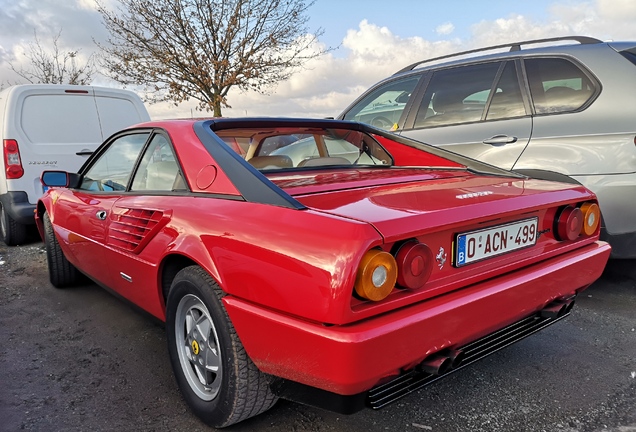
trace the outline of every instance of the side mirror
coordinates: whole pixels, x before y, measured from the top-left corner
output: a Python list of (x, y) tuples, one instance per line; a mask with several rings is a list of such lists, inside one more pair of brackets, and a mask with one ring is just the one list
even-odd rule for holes
[(41, 176), (41, 182), (44, 186), (51, 187), (58, 187), (75, 188), (79, 187), (81, 176), (75, 173), (70, 173), (63, 171), (44, 171)]

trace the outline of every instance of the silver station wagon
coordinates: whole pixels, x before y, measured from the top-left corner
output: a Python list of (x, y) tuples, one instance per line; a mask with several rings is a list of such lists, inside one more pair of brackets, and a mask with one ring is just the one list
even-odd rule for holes
[(532, 177), (582, 184), (597, 194), (602, 214), (602, 239), (609, 241), (613, 248), (612, 256), (618, 258), (636, 258), (636, 42), (603, 42), (594, 38), (574, 36), (527, 41), (479, 49), (423, 61), (410, 65), (372, 87), (349, 106), (338, 118), (363, 122), (507, 169)]

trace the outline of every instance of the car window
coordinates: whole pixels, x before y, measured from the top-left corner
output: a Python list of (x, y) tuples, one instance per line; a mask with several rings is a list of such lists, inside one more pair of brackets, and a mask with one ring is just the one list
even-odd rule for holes
[(629, 49), (631, 50), (626, 50), (620, 51), (620, 54), (633, 64), (636, 65), (636, 49)]
[(517, 75), (515, 64), (514, 62), (507, 62), (497, 84), (489, 104), (487, 113), (486, 120), (495, 120), (525, 116), (526, 112)]
[(80, 189), (95, 191), (124, 191), (126, 188), (136, 161), (150, 133), (139, 133), (122, 136), (114, 140), (108, 147), (90, 166), (84, 174)]
[(394, 80), (384, 84), (371, 92), (350, 110), (345, 114), (344, 119), (358, 121), (386, 130), (394, 130), (398, 128), (398, 124), (406, 105), (418, 82), (422, 75), (416, 75), (404, 79)]
[(594, 83), (583, 70), (569, 60), (558, 58), (538, 58), (524, 60), (525, 67), (536, 114), (558, 113), (577, 110), (595, 95), (595, 87)]
[(353, 165), (391, 166), (393, 162), (391, 155), (371, 136), (358, 131), (341, 129), (300, 129), (293, 133), (281, 131), (269, 131), (265, 133), (261, 130), (242, 129), (216, 132), (226, 142), (231, 138), (233, 133), (244, 138), (252, 132), (255, 134), (249, 138), (251, 144), (246, 153), (245, 158), (251, 165), (260, 170), (293, 169), (302, 169), (306, 167), (325, 166), (334, 166), (345, 167)]
[(441, 70), (434, 72), (423, 98), (417, 113), (414, 126), (418, 128), (481, 121), (501, 62), (488, 63)]
[(164, 135), (157, 134), (152, 139), (143, 156), (133, 180), (131, 191), (166, 191), (181, 190), (185, 189), (185, 184), (172, 148), (168, 139)]

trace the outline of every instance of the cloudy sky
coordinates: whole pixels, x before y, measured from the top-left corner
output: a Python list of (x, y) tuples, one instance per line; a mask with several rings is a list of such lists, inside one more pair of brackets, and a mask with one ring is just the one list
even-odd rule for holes
[[(584, 35), (606, 40), (636, 40), (636, 1), (632, 0), (537, 0), (522, 2), (512, 2), (508, 0), (448, 0), (444, 2), (424, 0), (317, 0), (310, 10), (310, 29), (324, 29), (320, 43), (336, 49), (316, 60), (309, 62), (303, 70), (270, 90), (268, 95), (231, 90), (227, 98), (233, 109), (223, 109), (224, 116), (300, 116), (321, 117), (338, 115), (351, 101), (372, 84), (415, 61), (462, 50), (515, 41), (566, 35)], [(24, 59), (24, 47), (33, 40), (34, 30), (44, 46), (61, 30), (60, 48), (71, 50), (81, 49), (80, 54), (86, 57), (96, 50), (93, 40), (104, 41), (107, 35), (92, 0), (0, 0), (0, 83), (20, 81), (7, 64), (8, 60), (18, 67)], [(177, 107), (165, 103), (148, 106), (152, 118), (166, 118), (203, 115), (194, 110), (195, 104), (185, 103)], [(93, 84), (119, 86), (104, 77), (98, 77)], [(118, 0), (105, 0), (106, 5), (115, 5)]]

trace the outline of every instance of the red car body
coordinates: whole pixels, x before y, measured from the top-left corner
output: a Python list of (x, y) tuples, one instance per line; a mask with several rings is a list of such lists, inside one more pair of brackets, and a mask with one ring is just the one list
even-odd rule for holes
[[(123, 190), (101, 191), (74, 187), (50, 189), (38, 203), (36, 220), (44, 237), (43, 215), (48, 217), (65, 258), (78, 270), (160, 319), (166, 320), (166, 301), (172, 280), (179, 269), (193, 264), (203, 269), (223, 291), (222, 303), (246, 353), (260, 371), (274, 377), (270, 388), (276, 395), (345, 412), (354, 411), (365, 403), (378, 407), (444, 374), (447, 365), (460, 366), (458, 355), (480, 358), (557, 320), (569, 312), (574, 297), (600, 276), (611, 249), (599, 239), (598, 223), (573, 235), (564, 234), (568, 223), (580, 225), (581, 211), (595, 204), (595, 196), (582, 186), (529, 179), (356, 123), (322, 120), (259, 119), (159, 121), (138, 125), (110, 138), (79, 173), (85, 173), (116, 138), (142, 130), (168, 139), (185, 184), (182, 190), (134, 192), (135, 172)], [(256, 170), (246, 159), (256, 158), (266, 139), (284, 134), (303, 142), (333, 129), (357, 132), (391, 157), (385, 166), (348, 164)], [(422, 264), (430, 273), (423, 286), (408, 290), (396, 284), (385, 298), (375, 302), (359, 296), (355, 290), (363, 256), (372, 249), (395, 256), (406, 241), (423, 244), (428, 250), (412, 267), (416, 273)], [(478, 243), (485, 235), (484, 258), (460, 266), (457, 247)], [(503, 254), (510, 242), (521, 242), (524, 228), (534, 241)], [(511, 335), (493, 343), (487, 339), (509, 329)], [(443, 370), (432, 371), (428, 366), (449, 360)], [(562, 213), (575, 210), (579, 219), (568, 221)], [(260, 156), (288, 160), (281, 151)], [(489, 345), (471, 354), (471, 344)], [(524, 331), (513, 328), (523, 322), (531, 322)], [(327, 144), (347, 136), (339, 131)], [(387, 384), (398, 384), (399, 390), (386, 390)], [(363, 146), (354, 162), (365, 156)]]

